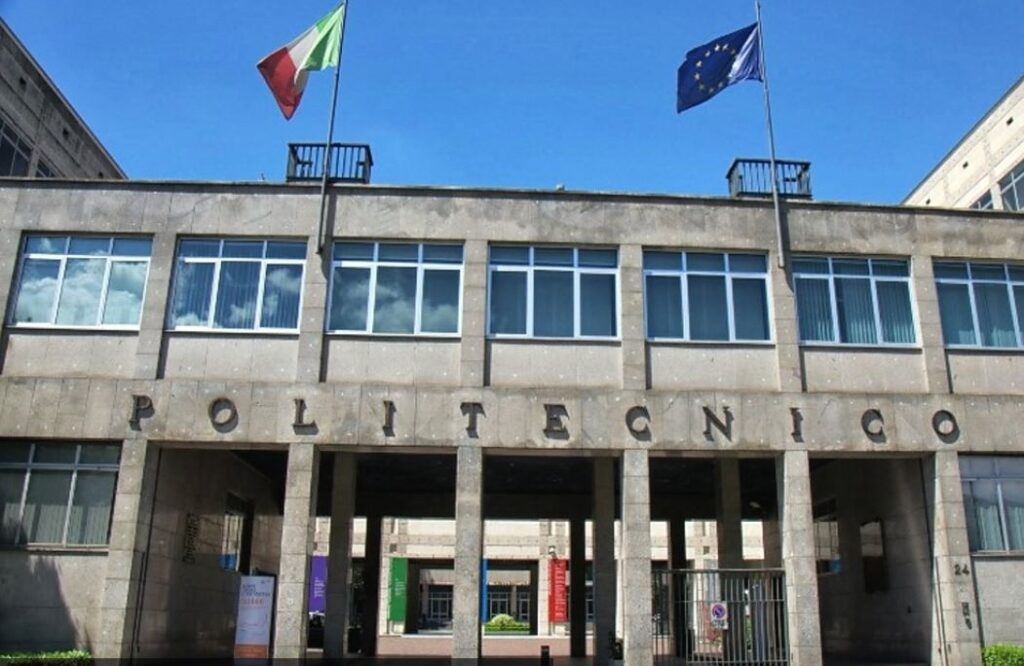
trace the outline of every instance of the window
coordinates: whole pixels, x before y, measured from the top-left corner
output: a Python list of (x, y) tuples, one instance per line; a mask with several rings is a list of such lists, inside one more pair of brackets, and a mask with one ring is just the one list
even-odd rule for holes
[(970, 546), (972, 551), (1024, 551), (1024, 457), (1000, 456), (960, 456), (960, 467)]
[(29, 165), (32, 148), (27, 142), (23, 141), (11, 125), (0, 119), (0, 177), (12, 176), (17, 177), (25, 177), (29, 175)]
[(1003, 209), (1014, 211), (1024, 210), (1024, 161), (1022, 161), (1008, 174), (1004, 178), (1000, 180), (999, 185), (1003, 202)]
[(867, 345), (911, 345), (917, 342), (909, 286), (909, 262), (905, 260), (881, 259), (865, 259), (849, 257), (801, 257), (794, 259), (793, 266), (801, 342), (810, 343), (829, 343)]
[(109, 537), (109, 529), (121, 447), (115, 444), (84, 444), (8, 442), (0, 442), (0, 543), (10, 545), (42, 544), (53, 545), (107, 545)]
[(369, 242), (338, 242), (334, 244), (329, 308), (328, 329), (333, 332), (399, 335), (427, 335), (456, 336), (460, 333), (463, 250), (461, 245)]
[(500, 614), (512, 615), (512, 591), (510, 587), (506, 586), (492, 586), (487, 589), (488, 610), (489, 614), (487, 619), (491, 619)]
[(39, 160), (37, 163), (35, 176), (41, 178), (53, 178), (57, 176), (56, 172), (43, 161)]
[(860, 524), (860, 543), (864, 580), (864, 588), (866, 593), (884, 592), (889, 590), (885, 553), (885, 545), (883, 524), (880, 519), (870, 521)]
[(936, 262), (934, 266), (944, 341), (947, 346), (1022, 347), (1020, 315), (1024, 315), (1024, 267), (999, 264), (956, 262)]
[(647, 338), (705, 341), (766, 341), (770, 339), (767, 288), (767, 259), (766, 255), (657, 251), (643, 252)]
[(973, 209), (986, 210), (990, 210), (994, 208), (993, 199), (991, 192), (987, 191), (976, 201), (970, 206)]
[(10, 323), (17, 325), (74, 327), (138, 327), (151, 255), (151, 239), (135, 237), (28, 235), (25, 239), (21, 258), (15, 305)]
[(427, 592), (427, 629), (450, 629), (452, 624), (453, 612), (452, 606), (453, 602), (453, 585), (429, 585)]
[(227, 496), (221, 552), (221, 568), (225, 570), (248, 573), (251, 554), (252, 526), (253, 514), (251, 503), (230, 494)]
[(618, 254), (616, 249), (591, 249), (560, 247), (492, 246), (490, 250), (488, 328), (489, 335), (548, 338), (615, 338), (618, 334)]
[(814, 505), (813, 510), (814, 532), (814, 539), (818, 574), (840, 573), (841, 569), (839, 545), (838, 522), (836, 504), (834, 498)]
[(294, 331), (298, 330), (306, 250), (306, 241), (193, 238), (179, 241), (175, 280), (169, 312), (169, 327), (179, 330), (229, 330)]

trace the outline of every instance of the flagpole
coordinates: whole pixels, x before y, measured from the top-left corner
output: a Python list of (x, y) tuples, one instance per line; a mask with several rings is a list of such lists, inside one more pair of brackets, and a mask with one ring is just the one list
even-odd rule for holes
[(769, 143), (771, 180), (777, 239), (778, 266), (782, 269), (786, 267), (784, 240), (776, 161), (776, 154), (767, 70), (765, 57), (764, 38), (761, 15), (761, 5), (760, 0), (755, 0), (756, 19), (759, 36), (760, 64), (763, 87), (767, 129)]
[(323, 175), (321, 184), (319, 218), (317, 238), (317, 254), (322, 254), (325, 242), (323, 236), (326, 223), (327, 191), (331, 169), (331, 159), (333, 136), (336, 114), (343, 46), (348, 16), (348, 0), (344, 0), (344, 14), (342, 18), (341, 33), (339, 39), (338, 58), (335, 70), (327, 135), (323, 165)]

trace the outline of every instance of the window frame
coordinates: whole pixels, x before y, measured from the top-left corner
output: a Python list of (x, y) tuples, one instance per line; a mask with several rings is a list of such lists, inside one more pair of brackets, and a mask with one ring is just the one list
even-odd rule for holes
[(970, 205), (970, 208), (974, 210), (994, 210), (994, 199), (990, 190), (987, 190)]
[[(82, 446), (99, 445), (118, 445), (118, 442), (101, 442), (73, 443), (44, 441), (40, 443), (75, 447), (75, 462), (47, 463), (34, 462), (37, 442), (29, 442), (28, 458), (23, 462), (0, 462), (0, 470), (23, 471), (23, 477), (17, 524), (18, 529), (14, 543), (0, 543), (0, 549), (50, 548), (73, 549), (89, 549), (96, 550), (109, 548), (111, 525), (113, 521), (118, 480), (120, 471), (120, 459), (123, 451), (119, 450), (118, 463), (81, 463)], [(20, 541), (23, 534), (22, 526), (25, 516), (26, 503), (33, 471), (50, 472), (71, 472), (68, 494), (64, 507), (64, 518), (61, 542), (44, 542)], [(70, 527), (71, 512), (77, 487), (79, 472), (86, 472), (112, 474), (114, 478), (114, 491), (110, 499), (110, 515), (108, 519), (106, 542), (102, 544), (69, 544), (67, 540)]]
[[(801, 254), (792, 256), (793, 266), (792, 273), (794, 305), (799, 345), (805, 347), (872, 349), (879, 348), (902, 350), (920, 350), (922, 346), (922, 336), (916, 296), (913, 281), (913, 260), (908, 257), (897, 257), (846, 255)], [(840, 340), (840, 325), (836, 291), (836, 278), (866, 280), (870, 286), (876, 342), (844, 342)], [(804, 340), (800, 331), (800, 315), (797, 293), (797, 279), (828, 280), (830, 309), (833, 337), (832, 341)], [(907, 287), (914, 338), (912, 343), (888, 342), (883, 341), (883, 329), (877, 289), (878, 282), (894, 282), (905, 283)], [(865, 260), (868, 265), (868, 275), (836, 274), (833, 263), (837, 260)], [(907, 276), (875, 275), (874, 261), (890, 262), (895, 261), (905, 262), (907, 266)], [(798, 273), (795, 267), (796, 262), (803, 260), (826, 260), (829, 273)]]
[[(276, 242), (301, 243), (309, 248), (307, 239), (275, 237), (196, 236), (182, 236), (177, 239), (174, 261), (174, 275), (169, 288), (164, 330), (169, 333), (212, 333), (228, 335), (270, 335), (293, 336), (300, 332), (304, 302), (307, 257), (300, 258), (271, 258), (266, 256), (268, 243)], [(223, 263), (249, 263), (260, 262), (260, 268), (253, 322), (253, 328), (221, 328), (213, 325), (217, 310), (219, 286)], [(296, 265), (301, 267), (300, 285), (295, 328), (261, 327), (261, 322), (268, 264), (281, 265)], [(185, 325), (176, 325), (173, 320), (174, 299), (177, 291), (181, 265), (188, 264), (212, 264), (214, 268), (208, 304), (207, 324), (201, 326)], [(181, 243), (192, 240), (207, 241), (218, 241), (218, 256), (180, 257)], [(262, 257), (223, 257), (224, 242), (260, 242), (262, 246)]]
[[(331, 246), (331, 263), (328, 284), (324, 331), (326, 335), (342, 337), (362, 336), (392, 338), (435, 338), (458, 339), (462, 335), (464, 287), (465, 247), (463, 241), (425, 241), (346, 239), (335, 238)], [(416, 268), (413, 332), (377, 332), (373, 330), (375, 311), (378, 268)], [(422, 331), (423, 297), (424, 274), (427, 270), (436, 271), (449, 271), (458, 274), (458, 296), (456, 330), (452, 332), (442, 332)], [(363, 330), (331, 328), (331, 315), (333, 308), (335, 270), (343, 267), (369, 270), (366, 318), (366, 324)], [(379, 260), (380, 245), (404, 245), (417, 247), (417, 257), (415, 261)], [(369, 244), (373, 246), (372, 258), (368, 259), (340, 259), (334, 257), (335, 246), (346, 243)], [(458, 262), (433, 261), (424, 259), (424, 246), (457, 246), (462, 249), (462, 259)]]
[[(937, 293), (939, 283), (966, 285), (970, 306), (974, 337), (976, 342), (972, 344), (946, 342), (943, 332), (943, 346), (948, 349), (993, 351), (1000, 352), (1024, 352), (1024, 336), (1021, 331), (1021, 318), (1024, 313), (1018, 313), (1013, 287), (1018, 286), (1024, 289), (1024, 279), (1016, 280), (1010, 277), (1010, 267), (1024, 269), (1024, 265), (1002, 262), (962, 260), (951, 260), (937, 258), (932, 260)], [(1014, 335), (1017, 340), (1017, 346), (1007, 346), (984, 345), (981, 341), (981, 333), (974, 287), (975, 284), (1002, 285), (1006, 287), (1011, 316), (1014, 328)], [(962, 264), (967, 272), (967, 278), (957, 278), (939, 277), (934, 269), (942, 264)], [(1005, 280), (998, 280), (991, 278), (973, 278), (972, 265), (1002, 268)], [(941, 315), (941, 301), (935, 293), (940, 311), (940, 332), (942, 328)]]
[(993, 462), (993, 474), (989, 476), (972, 475), (963, 473), (963, 467), (961, 463), (961, 493), (968, 484), (978, 481), (985, 481), (993, 483), (995, 487), (998, 504), (1000, 537), (1004, 547), (1000, 549), (974, 549), (975, 545), (972, 530), (975, 518), (968, 509), (968, 503), (966, 495), (962, 496), (969, 540), (970, 554), (995, 554), (999, 555), (1024, 553), (1024, 548), (1011, 548), (1009, 525), (1006, 515), (1006, 508), (1002, 485), (1003, 481), (1024, 483), (1024, 474), (1017, 476), (1010, 473), (1002, 474), (1000, 468), (1000, 461), (1009, 458), (1020, 458), (1012, 455), (983, 455), (965, 455), (960, 458), (981, 459), (987, 459)]
[[(1003, 209), (1007, 211), (1024, 211), (1024, 161), (1021, 161), (1002, 177), (998, 183)], [(1012, 191), (1015, 205), (1011, 207), (1008, 203), (1007, 193)]]
[[(12, 145), (12, 161), (7, 167), (6, 172), (0, 171), (0, 177), (7, 177), (24, 178), (31, 177), (32, 173), (29, 169), (31, 165), (31, 159), (34, 147), (30, 142), (23, 138), (16, 128), (5, 118), (0, 115), (0, 142), (7, 141)], [(17, 175), (13, 173), (13, 168), (18, 154), (22, 157), (25, 163), (26, 173), (21, 175)], [(4, 168), (1, 164), (0, 168)]]
[[(113, 235), (109, 236), (88, 234), (60, 233), (32, 233), (23, 234), (17, 266), (17, 271), (11, 303), (6, 322), (8, 327), (23, 329), (133, 331), (140, 330), (148, 290), (150, 273), (152, 266), (152, 245), (148, 256), (112, 254), (115, 240), (148, 240), (152, 243), (154, 237), (145, 235)], [(103, 280), (97, 311), (97, 324), (69, 324), (56, 322), (60, 301), (65, 285), (64, 280), (68, 259), (105, 260)], [(15, 318), (23, 280), (25, 263), (30, 259), (59, 261), (57, 283), (48, 322), (16, 322)], [(102, 321), (109, 292), (111, 269), (113, 263), (141, 263), (146, 265), (139, 311), (139, 321), (135, 324), (104, 324)], [(63, 253), (57, 254), (28, 253), (27, 249), (28, 239), (42, 237), (62, 237), (66, 239)], [(70, 253), (70, 241), (74, 238), (107, 239), (109, 251), (104, 255)]]
[[(645, 247), (642, 252), (668, 252), (681, 254), (681, 269), (654, 269), (642, 268), (644, 324), (644, 336), (647, 341), (659, 343), (682, 343), (700, 345), (747, 345), (771, 347), (775, 344), (773, 295), (771, 285), (771, 269), (768, 253), (757, 251), (686, 250), (669, 248)], [(726, 303), (729, 338), (725, 340), (692, 339), (691, 334), (691, 318), (689, 314), (689, 282), (687, 277), (691, 275), (725, 277)], [(650, 300), (647, 291), (647, 276), (662, 277), (678, 277), (680, 282), (681, 308), (683, 337), (650, 336), (648, 322)], [(763, 279), (765, 287), (767, 329), (768, 337), (762, 340), (754, 339), (737, 339), (733, 293), (733, 283), (735, 279)], [(733, 255), (742, 256), (763, 256), (765, 260), (765, 271), (761, 273), (734, 272), (731, 268), (730, 259)], [(702, 269), (689, 270), (688, 256), (692, 254), (718, 254), (723, 256), (724, 269), (720, 271)]]
[[(510, 243), (493, 243), (488, 246), (485, 325), (486, 338), (498, 340), (568, 341), (616, 342), (621, 340), (622, 333), (621, 288), (621, 254), (618, 246), (604, 246), (526, 245)], [(535, 327), (534, 315), (535, 275), (536, 271), (564, 272), (573, 274), (573, 336), (539, 336), (534, 333)], [(583, 335), (579, 333), (581, 326), (580, 284), (582, 274), (613, 276), (614, 310), (615, 333), (610, 336)], [(495, 272), (522, 273), (526, 276), (525, 333), (496, 333), (492, 331), (491, 307), (493, 295), (492, 277)], [(579, 250), (615, 251), (615, 267), (605, 267), (579, 266)], [(572, 266), (536, 264), (536, 253), (538, 249), (544, 250), (549, 249), (568, 250), (572, 251)], [(527, 262), (520, 264), (503, 263), (495, 264), (490, 256), (494, 248), (524, 248), (528, 250)]]

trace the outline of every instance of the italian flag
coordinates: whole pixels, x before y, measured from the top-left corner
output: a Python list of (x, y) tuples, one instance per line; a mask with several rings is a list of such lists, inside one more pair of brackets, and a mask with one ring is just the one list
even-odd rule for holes
[(298, 106), (304, 90), (309, 72), (326, 69), (338, 65), (341, 37), (346, 5), (343, 3), (285, 46), (271, 53), (258, 63), (257, 67), (268, 85), (286, 119), (290, 119)]

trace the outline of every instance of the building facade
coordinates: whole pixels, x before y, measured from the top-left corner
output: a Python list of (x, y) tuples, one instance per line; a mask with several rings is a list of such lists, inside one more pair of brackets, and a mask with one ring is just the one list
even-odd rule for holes
[[(982, 644), (1020, 640), (1024, 526), (1019, 428), (1024, 403), (1022, 219), (1014, 213), (790, 202), (784, 207), (789, 249), (779, 257), (773, 211), (766, 201), (586, 193), (338, 185), (330, 189), (326, 230), (318, 239), (318, 185), (5, 180), (0, 186), (0, 289), (5, 290), (0, 399), (0, 501), (2, 512), (0, 648), (80, 647), (105, 657), (230, 656), (240, 574), (259, 572), (275, 576), (274, 656), (301, 657), (309, 645), (310, 574), (315, 556), (327, 554), (323, 654), (417, 652), (431, 630), (454, 663), (472, 663), (511, 644), (480, 628), (493, 609), (524, 620), (532, 651), (546, 632), (569, 637), (568, 653), (605, 664), (621, 649), (626, 665), (731, 662), (810, 664), (848, 660), (978, 665)], [(407, 560), (405, 611), (393, 616), (387, 586), (398, 559)], [(708, 539), (705, 524), (714, 524), (715, 562), (696, 563)], [(526, 542), (515, 535), (525, 523), (539, 534)]]

